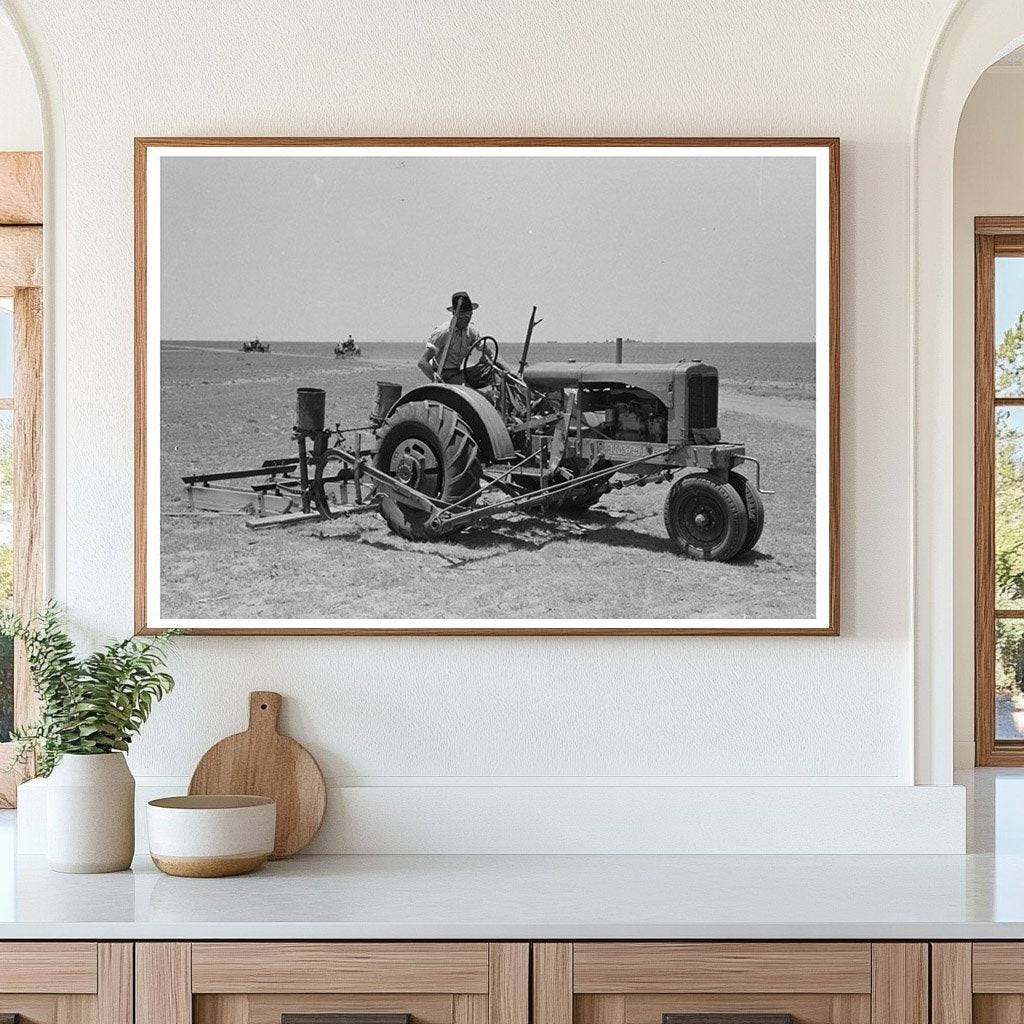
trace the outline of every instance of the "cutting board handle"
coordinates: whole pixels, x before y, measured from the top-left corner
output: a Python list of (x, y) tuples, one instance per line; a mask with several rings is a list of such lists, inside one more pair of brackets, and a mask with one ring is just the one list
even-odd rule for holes
[(268, 691), (252, 691), (249, 696), (249, 723), (248, 728), (250, 732), (277, 732), (282, 700), (280, 693)]

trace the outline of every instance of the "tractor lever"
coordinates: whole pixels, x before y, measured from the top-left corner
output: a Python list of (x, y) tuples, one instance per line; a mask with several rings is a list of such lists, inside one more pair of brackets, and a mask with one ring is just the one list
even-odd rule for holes
[(536, 318), (537, 307), (534, 304), (531, 314), (527, 329), (520, 361), (519, 370), (519, 377), (522, 378), (527, 364), (530, 345), (533, 331), (537, 324), (541, 323), (543, 318), (539, 319)]
[(772, 490), (766, 490), (761, 487), (761, 468), (760, 463), (756, 458), (744, 455), (734, 457), (738, 460), (747, 461), (753, 463), (756, 471), (755, 478), (755, 486), (759, 493), (763, 495), (774, 495), (776, 492)]

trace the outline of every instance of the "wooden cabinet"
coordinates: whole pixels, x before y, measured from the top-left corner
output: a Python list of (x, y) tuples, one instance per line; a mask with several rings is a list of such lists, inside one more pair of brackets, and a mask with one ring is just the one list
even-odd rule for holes
[(696, 1024), (695, 1019), (671, 1022), (670, 1015), (735, 1014), (732, 1024), (781, 1024), (783, 1018), (763, 1016), (791, 1014), (796, 1024), (928, 1024), (928, 948), (924, 943), (645, 942), (539, 943), (533, 946), (533, 1024)]
[[(1024, 943), (942, 944), (843, 942), (266, 942), (142, 942), (138, 943), (0, 942), (0, 1016), (18, 1014), (22, 1024), (1019, 1024), (1024, 1018)], [(685, 1015), (732, 1015), (703, 1023)]]
[(350, 1024), (370, 1024), (365, 1015), (388, 1015), (392, 1020), (378, 1019), (374, 1024), (395, 1024), (394, 1015), (409, 1015), (410, 1024), (529, 1024), (529, 945), (525, 943), (446, 942), (346, 943), (291, 942), (265, 943), (210, 942), (206, 943), (139, 943), (136, 948), (136, 1024), (280, 1024), (286, 1015), (290, 1024), (311, 1024), (324, 1014), (356, 1014)]
[(133, 946), (128, 943), (61, 942), (0, 942), (0, 1017), (14, 1018), (24, 1024), (132, 1024)]

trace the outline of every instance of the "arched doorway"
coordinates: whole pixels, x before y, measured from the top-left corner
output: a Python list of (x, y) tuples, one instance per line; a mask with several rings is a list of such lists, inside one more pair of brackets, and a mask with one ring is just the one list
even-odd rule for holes
[(912, 132), (910, 176), (913, 195), (909, 228), (914, 262), (909, 312), (913, 346), (915, 447), (914, 458), (915, 526), (914, 562), (915, 780), (921, 784), (950, 784), (953, 766), (954, 602), (954, 494), (953, 457), (955, 430), (952, 412), (954, 349), (953, 217), (954, 195), (953, 160), (957, 131), (964, 106), (977, 79), (995, 60), (1024, 41), (1024, 9), (1017, 0), (962, 0), (951, 12), (939, 36), (923, 78)]

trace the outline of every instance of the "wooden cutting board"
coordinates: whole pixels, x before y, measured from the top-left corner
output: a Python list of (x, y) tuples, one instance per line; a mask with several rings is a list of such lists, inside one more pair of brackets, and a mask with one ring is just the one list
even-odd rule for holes
[(277, 819), (273, 860), (293, 855), (308, 845), (319, 829), (325, 812), (326, 792), (324, 780), (317, 761), (296, 741), (278, 732), (278, 722), (283, 699), (279, 693), (258, 691), (249, 694), (249, 723), (246, 731), (229, 736), (215, 744), (200, 760), (193, 774), (188, 791), (190, 795), (231, 794), (257, 795), (274, 799), (277, 805)]

